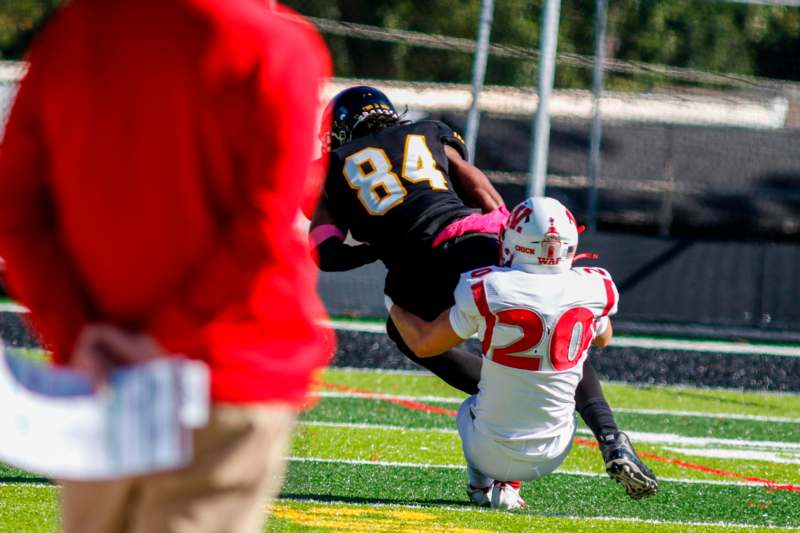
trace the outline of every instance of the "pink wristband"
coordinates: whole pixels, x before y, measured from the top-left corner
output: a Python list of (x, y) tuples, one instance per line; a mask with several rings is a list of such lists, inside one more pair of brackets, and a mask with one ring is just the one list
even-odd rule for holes
[(324, 224), (313, 228), (309, 234), (309, 241), (312, 248), (316, 248), (320, 244), (329, 238), (334, 237), (344, 241), (345, 237), (344, 233), (339, 228), (332, 224)]

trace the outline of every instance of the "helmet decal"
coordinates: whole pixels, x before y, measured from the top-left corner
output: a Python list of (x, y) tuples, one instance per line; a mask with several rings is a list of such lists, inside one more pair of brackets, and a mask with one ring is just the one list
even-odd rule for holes
[(573, 225), (577, 227), (578, 226), (576, 220), (574, 216), (569, 209), (565, 208), (566, 215), (569, 220)]
[(501, 263), (506, 266), (537, 273), (558, 273), (566, 271), (571, 267), (578, 241), (578, 234), (576, 221), (569, 210), (556, 200), (551, 198), (528, 198), (512, 210), (508, 223), (501, 237), (500, 245)]
[(528, 218), (532, 212), (532, 208), (525, 204), (527, 203), (522, 203), (516, 207), (509, 217), (508, 227), (518, 232), (518, 234), (521, 230), (520, 224), (524, 219)]

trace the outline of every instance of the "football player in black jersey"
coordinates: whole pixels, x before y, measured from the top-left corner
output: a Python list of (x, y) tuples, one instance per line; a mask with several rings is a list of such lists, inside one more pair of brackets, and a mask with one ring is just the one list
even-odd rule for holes
[[(385, 285), (386, 296), (405, 309), (429, 321), (454, 304), (453, 293), (461, 273), (498, 263), (498, 235), (509, 216), (501, 197), (481, 170), (466, 161), (466, 148), (461, 137), (442, 122), (425, 120), (416, 122), (404, 121), (387, 97), (376, 88), (361, 86), (344, 90), (335, 97), (325, 110), (321, 139), (330, 159), (323, 196), (311, 222), (310, 237), (320, 269), (327, 271), (345, 271), (380, 259), (388, 269)], [(600, 443), (608, 473), (625, 486), (629, 495), (638, 498), (656, 493), (656, 478), (636, 455), (625, 434), (619, 431), (593, 368), (587, 360), (576, 394), (576, 408)], [(436, 374), (447, 383), (469, 394), (476, 394), (482, 360), (480, 355), (456, 348), (436, 357), (418, 358), (405, 344), (390, 318), (387, 322), (387, 334), (407, 357)], [(361, 244), (352, 246), (344, 242), (348, 230)], [(645, 472), (639, 480), (631, 472)]]

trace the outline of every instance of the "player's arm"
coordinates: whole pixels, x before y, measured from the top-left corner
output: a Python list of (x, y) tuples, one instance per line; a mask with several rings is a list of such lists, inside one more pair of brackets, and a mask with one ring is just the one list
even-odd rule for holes
[(312, 219), (309, 234), (309, 238), (313, 257), (317, 265), (321, 270), (330, 272), (337, 271), (347, 271), (378, 260), (377, 252), (370, 245), (364, 244), (353, 246), (345, 243), (347, 228), (335, 220), (327, 206), (325, 197), (323, 196)]
[(607, 317), (601, 317), (598, 321), (598, 328), (597, 333), (592, 342), (592, 346), (603, 348), (607, 347), (611, 342), (613, 334), (613, 330), (610, 319)]
[(403, 339), (411, 350), (419, 357), (424, 358), (438, 355), (460, 344), (464, 339), (459, 336), (452, 327), (450, 320), (451, 309), (444, 310), (434, 321), (426, 321), (396, 305), (392, 305), (390, 309), (390, 315)]
[(487, 213), (505, 205), (503, 199), (483, 172), (474, 165), (465, 160), (455, 148), (449, 145), (445, 145), (444, 149), (449, 162), (449, 173), (454, 183), (454, 187), (461, 198), (468, 206), (478, 208)]

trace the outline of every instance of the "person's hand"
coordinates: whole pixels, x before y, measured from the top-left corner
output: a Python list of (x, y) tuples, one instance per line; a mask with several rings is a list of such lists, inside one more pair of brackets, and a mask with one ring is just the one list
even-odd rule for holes
[(71, 366), (76, 370), (83, 373), (93, 381), (98, 388), (107, 384), (110, 371), (115, 367), (131, 365), (146, 362), (164, 356), (165, 352), (155, 339), (149, 335), (142, 333), (129, 332), (112, 325), (103, 323), (96, 323), (85, 326), (79, 336), (71, 360)]

